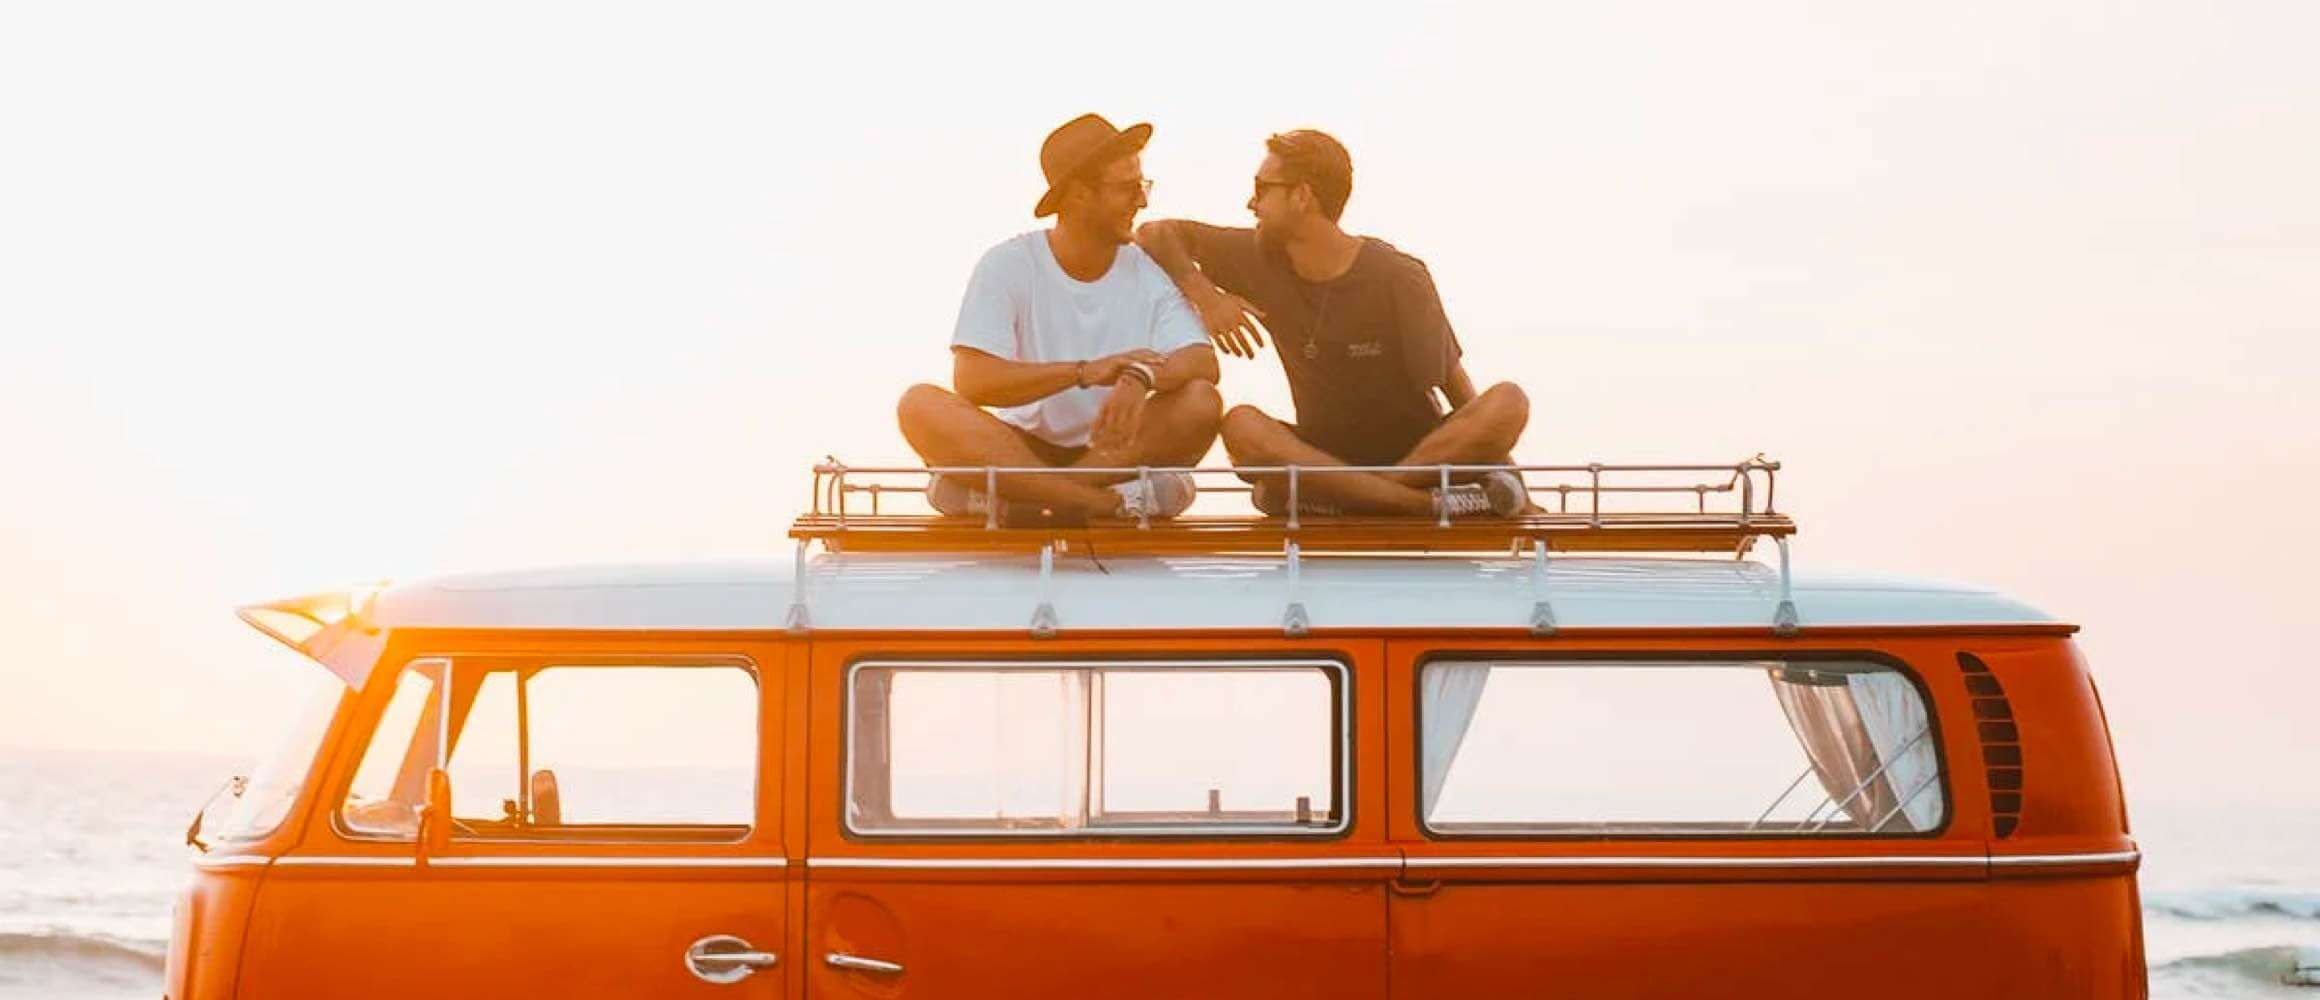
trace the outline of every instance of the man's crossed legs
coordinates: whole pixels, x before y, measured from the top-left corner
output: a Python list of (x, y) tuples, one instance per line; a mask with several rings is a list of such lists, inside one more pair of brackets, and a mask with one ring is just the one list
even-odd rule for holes
[[(1527, 424), (1530, 404), (1519, 386), (1500, 382), (1454, 411), (1404, 455), (1388, 464), (1413, 467), (1405, 471), (1381, 473), (1343, 472), (1299, 476), (1299, 505), (1304, 512), (1420, 516), (1435, 516), (1445, 505), (1453, 515), (1489, 513), (1504, 517), (1520, 513), (1530, 505), (1518, 474), (1454, 475), (1452, 481), (1466, 483), (1447, 492), (1439, 489), (1439, 464), (1511, 464), (1510, 452)], [(1239, 405), (1226, 412), (1221, 433), (1235, 466), (1342, 466), (1353, 464), (1298, 436), (1294, 428), (1249, 405)], [(1256, 488), (1257, 507), (1270, 514), (1284, 514), (1287, 502), (1286, 475), (1244, 475)]]
[[(1218, 437), (1222, 399), (1213, 383), (1194, 378), (1171, 390), (1152, 394), (1143, 407), (1140, 425), (1125, 447), (1069, 449), (1039, 441), (951, 391), (931, 384), (913, 385), (898, 404), (898, 417), (905, 439), (930, 465), (1047, 468), (1134, 468), (1140, 466), (1197, 466)], [(1155, 480), (1155, 496), (1142, 496), (1133, 473), (1091, 473), (1083, 475), (998, 475), (997, 490), (1009, 505), (1048, 511), (1061, 518), (1133, 516), (1141, 510), (1165, 512), (1179, 509), (1190, 500), (1191, 484), (1177, 479)], [(935, 489), (982, 491), (983, 482), (949, 482), (930, 485), (930, 502)]]

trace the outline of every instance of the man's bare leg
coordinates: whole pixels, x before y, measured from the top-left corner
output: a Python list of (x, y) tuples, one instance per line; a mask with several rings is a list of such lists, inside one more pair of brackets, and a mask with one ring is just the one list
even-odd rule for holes
[[(922, 383), (906, 391), (898, 404), (897, 415), (903, 435), (924, 460), (935, 466), (1047, 467), (1005, 422), (946, 389)], [(1119, 494), (1075, 476), (999, 476), (997, 486), (1002, 497), (1062, 511), (1105, 517), (1119, 506)], [(969, 483), (970, 488), (981, 489), (981, 483)]]
[[(1492, 386), (1446, 418), (1441, 425), (1425, 436), (1396, 464), (1410, 466), (1453, 464), (1511, 464), (1511, 450), (1527, 425), (1529, 410), (1528, 398), (1516, 384), (1502, 382)], [(1404, 485), (1421, 488), (1439, 485), (1440, 472), (1416, 469), (1391, 475)], [(1453, 475), (1453, 481), (1471, 481), (1476, 474)]]
[[(1341, 466), (1348, 464), (1297, 437), (1288, 426), (1252, 406), (1240, 405), (1226, 412), (1221, 436), (1235, 466)], [(1434, 512), (1431, 494), (1379, 474), (1360, 472), (1335, 472), (1299, 477), (1298, 493), (1355, 513), (1428, 516)], [(1285, 489), (1286, 477), (1283, 473), (1243, 478), (1275, 480)]]
[[(1195, 378), (1170, 391), (1154, 394), (1146, 404), (1137, 440), (1126, 450), (1109, 453), (1092, 448), (1074, 467), (1196, 466), (1212, 447), (1218, 435), (1221, 419), (1222, 399), (1214, 384)], [(1133, 475), (1116, 474), (1103, 477), (1103, 481), (1124, 481)]]

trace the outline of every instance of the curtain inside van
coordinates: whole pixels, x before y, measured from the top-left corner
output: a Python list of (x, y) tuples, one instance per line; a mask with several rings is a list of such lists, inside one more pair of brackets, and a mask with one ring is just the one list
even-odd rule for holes
[(1879, 810), (1869, 822), (1880, 823), (1879, 830), (1928, 831), (1940, 822), (1942, 807), (1940, 789), (1932, 787), (1938, 780), (1938, 766), (1924, 703), (1906, 678), (1889, 670), (1849, 674), (1847, 687), (1883, 766), (1886, 785), (1903, 799), (1898, 817), (1907, 822), (1894, 823), (1891, 807)]
[(1487, 684), (1490, 665), (1478, 663), (1440, 663), (1428, 665), (1423, 672), (1421, 698), (1423, 730), (1421, 737), (1423, 816), (1431, 817), (1450, 769), (1472, 723)]
[(1865, 831), (1927, 830), (1939, 821), (1942, 806), (1938, 791), (1929, 786), (1939, 777), (1924, 706), (1905, 677), (1886, 671), (1840, 671), (1782, 665), (1768, 670), (1778, 702), (1797, 736), (1830, 803)]

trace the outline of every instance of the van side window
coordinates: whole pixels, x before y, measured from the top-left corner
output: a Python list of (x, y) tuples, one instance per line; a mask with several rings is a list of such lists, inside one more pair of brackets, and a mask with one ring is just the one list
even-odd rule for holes
[(1347, 688), (1343, 665), (1323, 660), (1258, 662), (978, 663), (865, 663), (854, 666), (848, 691), (847, 826), (857, 833), (931, 836), (1070, 835), (1326, 834), (1345, 828)]
[[(758, 749), (758, 694), (753, 674), (742, 666), (715, 664), (564, 664), (462, 659), (450, 665), (450, 754), (454, 840), (723, 841), (745, 837), (754, 823)], [(350, 832), (408, 838), (415, 833), (428, 770), (434, 766), (443, 700), (437, 685), (446, 668), (443, 660), (426, 660), (408, 666), (355, 779), (342, 820)]]
[(1419, 671), (1420, 813), (1427, 830), (1442, 835), (1702, 836), (1892, 836), (1936, 831), (1946, 820), (1947, 797), (1937, 740), (1925, 700), (1907, 674), (1867, 661), (1614, 661), (1589, 659), (1527, 662), (1436, 660)]

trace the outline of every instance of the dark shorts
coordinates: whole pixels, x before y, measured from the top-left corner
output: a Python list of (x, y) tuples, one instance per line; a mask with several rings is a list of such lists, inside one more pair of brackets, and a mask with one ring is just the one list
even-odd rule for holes
[(1322, 434), (1294, 423), (1283, 422), (1284, 426), (1300, 439), (1349, 465), (1358, 466), (1389, 466), (1398, 464), (1427, 435), (1440, 426), (1441, 420), (1429, 424), (1406, 428), (1399, 434), (1336, 435)]
[(1087, 446), (1070, 447), (1054, 444), (1014, 425), (1007, 424), (1017, 437), (1044, 464), (1051, 467), (1066, 467), (1076, 464), (1089, 450)]

